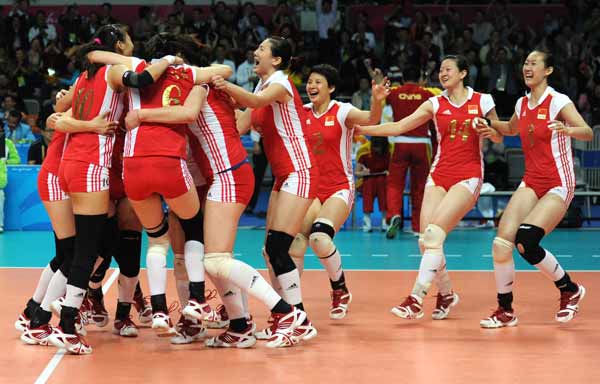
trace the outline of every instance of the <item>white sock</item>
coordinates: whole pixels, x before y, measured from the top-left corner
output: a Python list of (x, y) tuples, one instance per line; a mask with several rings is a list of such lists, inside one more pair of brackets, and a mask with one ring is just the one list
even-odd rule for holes
[(271, 264), (270, 263), (269, 257), (264, 247), (263, 246), (262, 253), (263, 257), (264, 257), (267, 268), (268, 271), (271, 284), (275, 291), (281, 296), (283, 296), (283, 294), (281, 286), (273, 270), (273, 268)]
[(36, 288), (32, 297), (33, 301), (37, 303), (41, 303), (47, 290), (54, 273), (48, 264), (44, 269), (41, 274)]
[(300, 278), (297, 268), (291, 271), (277, 276), (279, 282), (281, 287), (282, 287), (283, 297), (288, 303), (292, 305), (296, 305), (302, 302), (301, 286), (300, 282)]
[(515, 266), (514, 261), (511, 260), (510, 262), (501, 264), (494, 262), (494, 273), (497, 290), (498, 293), (503, 294), (512, 292), (513, 288), (513, 284), (515, 276)]
[(552, 253), (545, 249), (545, 256), (540, 263), (536, 264), (535, 267), (539, 269), (542, 273), (554, 282), (560, 280), (565, 274), (564, 270), (559, 263), (556, 258)]
[(233, 263), (229, 277), (230, 281), (240, 288), (264, 303), (270, 310), (278, 303), (281, 298), (277, 293), (260, 274), (260, 273), (250, 266), (238, 260), (232, 259)]
[(65, 295), (67, 282), (67, 279), (64, 275), (59, 268), (54, 274), (49, 284), (45, 295), (41, 302), (41, 306), (44, 311), (51, 312), (51, 304), (56, 300)]
[(341, 277), (342, 273), (341, 254), (340, 256), (339, 250), (336, 249), (333, 255), (329, 257), (325, 258), (319, 258), (322, 264), (325, 268), (328, 274), (330, 280), (334, 282), (338, 281)]
[(443, 265), (444, 257), (443, 253), (439, 251), (432, 252), (429, 250), (425, 250), (420, 264), (416, 283), (414, 287), (420, 286), (416, 293), (414, 288), (412, 293), (422, 298), (427, 294), (427, 291), (436, 275)]
[(219, 294), (228, 314), (230, 319), (238, 319), (247, 317), (243, 302), (242, 292), (238, 286), (227, 280), (219, 278), (213, 278), (212, 281)]
[(66, 289), (66, 295), (65, 299), (64, 306), (71, 307), (79, 309), (83, 302), (86, 293), (86, 289), (82, 289), (73, 285), (67, 284)]
[(133, 300), (137, 283), (138, 281), (138, 277), (129, 277), (122, 275), (124, 274), (119, 274), (118, 281), (119, 286), (118, 289), (118, 301), (122, 303), (133, 303)]
[(152, 295), (166, 294), (167, 274), (167, 270), (166, 266), (167, 262), (167, 255), (160, 250), (159, 249), (155, 252), (149, 248), (146, 258), (148, 281), (151, 296)]
[(201, 282), (205, 281), (205, 273), (203, 261), (204, 259), (204, 245), (200, 242), (192, 240), (185, 242), (184, 251), (185, 263), (189, 281), (192, 282)]

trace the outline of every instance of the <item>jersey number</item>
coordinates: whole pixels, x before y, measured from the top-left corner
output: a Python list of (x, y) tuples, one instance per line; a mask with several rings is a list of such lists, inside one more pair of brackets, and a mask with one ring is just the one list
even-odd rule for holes
[(454, 141), (457, 135), (462, 138), (462, 142), (466, 142), (470, 134), (471, 119), (467, 119), (458, 127), (458, 120), (451, 120), (449, 125), (450, 135), (450, 141)]
[(170, 85), (163, 91), (162, 98), (162, 103), (163, 107), (174, 105), (181, 105), (181, 95), (182, 93), (180, 88), (176, 85)]
[(533, 124), (529, 124), (528, 129), (528, 136), (529, 146), (532, 147), (533, 147), (534, 143), (534, 135), (535, 127)]
[(312, 149), (313, 154), (317, 155), (321, 155), (325, 153), (325, 149), (323, 147), (324, 140), (323, 136), (321, 132), (314, 132), (313, 135), (315, 139), (313, 144)]
[(94, 94), (93, 89), (86, 89), (82, 88), (84, 89), (79, 89), (75, 97), (73, 113), (74, 117), (78, 120), (89, 120), (90, 115), (94, 98)]

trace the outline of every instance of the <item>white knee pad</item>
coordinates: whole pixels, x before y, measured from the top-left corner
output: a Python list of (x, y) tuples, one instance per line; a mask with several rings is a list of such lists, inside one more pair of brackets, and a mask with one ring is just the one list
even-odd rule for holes
[(169, 239), (166, 234), (159, 237), (152, 237), (148, 236), (148, 242), (147, 257), (154, 255), (164, 257), (168, 254), (169, 246)]
[(434, 224), (429, 224), (425, 230), (423, 238), (423, 244), (425, 249), (430, 251), (439, 252), (443, 252), (443, 247), (445, 239), (447, 235), (445, 231), (440, 227)]
[(336, 249), (332, 237), (335, 233), (333, 224), (330, 220), (323, 218), (317, 218), (313, 224), (309, 238), (310, 245), (317, 257), (322, 258), (329, 257)]
[(419, 233), (418, 238), (418, 245), (421, 255), (423, 254), (425, 250), (424, 239), (424, 235), (423, 233)]
[(494, 263), (501, 264), (505, 264), (513, 262), (513, 250), (515, 246), (514, 243), (499, 237), (495, 237), (493, 241), (492, 252)]
[(229, 279), (233, 264), (233, 255), (230, 253), (207, 253), (204, 257), (204, 266), (206, 271), (213, 277), (224, 279)]
[(290, 256), (294, 259), (303, 259), (305, 255), (308, 245), (308, 240), (306, 236), (302, 233), (298, 233), (294, 239), (289, 251)]
[(187, 281), (188, 279), (187, 271), (185, 263), (185, 259), (183, 254), (176, 254), (174, 258), (174, 274), (176, 281)]

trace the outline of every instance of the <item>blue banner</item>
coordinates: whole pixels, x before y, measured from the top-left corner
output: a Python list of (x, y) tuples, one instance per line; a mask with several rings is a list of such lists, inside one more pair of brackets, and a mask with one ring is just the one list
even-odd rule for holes
[(51, 226), (50, 221), (38, 194), (37, 187), (37, 178), (40, 168), (38, 165), (21, 165), (19, 166), (8, 166), (8, 183), (5, 189), (5, 221), (4, 226), (5, 230), (51, 230)]

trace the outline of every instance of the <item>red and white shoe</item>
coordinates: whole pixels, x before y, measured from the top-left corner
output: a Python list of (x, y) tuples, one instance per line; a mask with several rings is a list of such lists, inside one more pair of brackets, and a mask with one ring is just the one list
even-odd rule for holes
[(207, 329), (203, 327), (201, 323), (194, 319), (192, 320), (188, 319), (183, 316), (181, 316), (176, 326), (177, 333), (170, 340), (171, 344), (189, 344), (195, 341), (199, 341), (207, 335)]
[(53, 332), (53, 327), (49, 324), (45, 324), (37, 328), (29, 328), (29, 326), (25, 329), (20, 338), (25, 344), (32, 345), (38, 345), (47, 346), (49, 342), (48, 338)]
[(207, 302), (200, 303), (194, 299), (189, 299), (188, 303), (184, 309), (183, 308), (182, 314), (186, 317), (191, 319), (195, 319), (199, 321), (203, 321), (214, 315), (213, 314), (214, 312), (211, 307)]
[(104, 327), (108, 324), (109, 320), (109, 316), (108, 312), (105, 307), (103, 299), (99, 300), (88, 295), (86, 299), (87, 303), (87, 317), (89, 324), (93, 324), (99, 327)]
[(438, 293), (435, 307), (432, 313), (432, 318), (435, 320), (442, 320), (448, 317), (451, 308), (455, 306), (459, 303), (459, 297), (456, 293), (452, 292), (450, 294), (444, 295)]
[(68, 334), (64, 333), (60, 327), (56, 327), (53, 332), (48, 338), (49, 343), (53, 345), (58, 348), (62, 348), (66, 349), (70, 353), (79, 355), (88, 354), (92, 354), (92, 349), (90, 345), (78, 334)]
[(15, 329), (21, 333), (25, 332), (29, 326), (30, 322), (30, 319), (26, 316), (24, 312), (19, 315), (18, 319), (14, 322)]
[(501, 307), (498, 307), (489, 317), (481, 320), (479, 325), (483, 328), (489, 329), (493, 329), (505, 327), (515, 327), (518, 323), (518, 319), (514, 312), (515, 311), (508, 311)]
[(87, 334), (87, 330), (85, 328), (86, 325), (89, 324), (87, 317), (87, 311), (83, 310), (84, 311), (80, 310), (75, 320), (75, 325), (76, 331), (79, 335), (84, 336), (88, 335)]
[(138, 313), (138, 319), (139, 323), (143, 325), (149, 325), (152, 321), (152, 308), (150, 303), (147, 297), (145, 297), (140, 293), (136, 293), (134, 296), (134, 304), (133, 302), (134, 307)]
[(207, 347), (218, 348), (250, 348), (256, 344), (256, 339), (253, 333), (253, 326), (251, 323), (243, 332), (239, 333), (233, 331), (229, 329), (217, 336), (205, 340), (205, 344)]
[(317, 336), (318, 333), (316, 328), (315, 328), (310, 320), (307, 317), (304, 322), (294, 330), (293, 335), (300, 341), (307, 341), (312, 339)]
[(223, 304), (219, 304), (215, 310), (211, 309), (211, 313), (209, 315), (203, 322), (207, 328), (212, 329), (222, 329), (228, 327), (229, 323), (229, 317), (225, 307)]
[(163, 312), (155, 312), (152, 316), (152, 324), (151, 328), (156, 331), (158, 337), (170, 337), (176, 335), (177, 332), (173, 324), (169, 315)]
[(300, 340), (294, 334), (295, 329), (304, 323), (307, 317), (305, 312), (299, 309), (294, 307), (291, 312), (284, 314), (273, 313), (272, 316), (274, 321), (271, 327), (271, 336), (266, 344), (267, 347), (272, 348), (288, 347), (297, 344)]
[(125, 320), (115, 319), (113, 326), (113, 334), (115, 334), (124, 337), (138, 337), (138, 328), (136, 324), (132, 320), (129, 316)]
[(329, 317), (332, 319), (342, 319), (347, 315), (348, 307), (352, 300), (352, 294), (343, 290), (339, 289), (332, 291), (331, 295), (332, 299), (332, 304), (330, 310)]
[(269, 324), (268, 327), (255, 333), (255, 336), (257, 340), (266, 340), (270, 339), (273, 335), (271, 329), (275, 320), (274, 319), (272, 315), (268, 318), (267, 323)]
[(556, 321), (564, 323), (568, 322), (574, 318), (579, 311), (579, 305), (585, 296), (586, 291), (583, 285), (578, 285), (578, 292), (565, 292), (561, 293), (560, 306), (559, 311), (557, 312), (555, 317)]
[(424, 314), (422, 306), (422, 299), (415, 295), (409, 295), (401, 304), (391, 309), (392, 313), (401, 318), (408, 319), (418, 319), (422, 318)]

